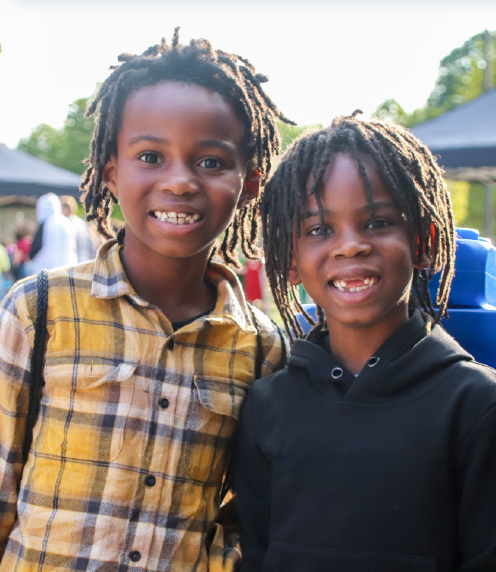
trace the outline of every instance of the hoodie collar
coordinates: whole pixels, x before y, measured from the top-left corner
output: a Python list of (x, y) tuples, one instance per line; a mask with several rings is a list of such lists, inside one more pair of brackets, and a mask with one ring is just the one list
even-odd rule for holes
[(355, 402), (387, 402), (405, 398), (411, 398), (415, 393), (432, 387), (432, 377), (447, 366), (459, 361), (472, 360), (472, 356), (463, 350), (440, 326), (432, 325), (428, 317), (417, 309), (409, 319), (397, 329), (371, 357), (357, 377), (350, 372), (330, 353), (328, 332), (319, 333), (310, 340), (297, 340), (292, 348), (287, 366), (306, 369), (311, 382), (319, 392), (329, 398)]

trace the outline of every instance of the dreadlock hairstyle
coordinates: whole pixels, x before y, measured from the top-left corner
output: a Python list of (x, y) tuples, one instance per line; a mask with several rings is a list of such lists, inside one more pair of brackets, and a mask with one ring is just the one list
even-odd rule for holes
[[(142, 88), (154, 85), (163, 81), (174, 81), (197, 85), (218, 93), (227, 100), (243, 123), (245, 136), (244, 146), (249, 167), (258, 170), (262, 189), (272, 168), (274, 159), (280, 153), (280, 139), (276, 125), (277, 119), (290, 124), (295, 124), (284, 116), (263, 90), (261, 84), (268, 81), (267, 77), (257, 73), (248, 60), (236, 55), (213, 49), (210, 43), (204, 39), (192, 40), (188, 46), (179, 45), (179, 28), (176, 28), (170, 47), (163, 38), (161, 43), (150, 47), (142, 55), (122, 54), (118, 57), (119, 65), (111, 67), (112, 72), (103, 84), (86, 112), (86, 118), (99, 111), (91, 144), (91, 153), (86, 162), (88, 166), (81, 186), (88, 221), (96, 220), (99, 232), (109, 239), (113, 234), (110, 222), (111, 205), (117, 201), (102, 180), (104, 168), (111, 156), (117, 154), (117, 141), (125, 102), (132, 93)], [(260, 229), (260, 195), (237, 212), (225, 233), (222, 243), (216, 245), (213, 253), (221, 256), (227, 264), (239, 269), (238, 246), (248, 259), (257, 259), (262, 255), (258, 246)], [(117, 236), (119, 243), (123, 244), (124, 234), (122, 229)]]
[[(377, 120), (361, 121), (355, 116), (362, 111), (357, 110), (351, 116), (335, 118), (330, 127), (300, 137), (286, 153), (272, 178), (267, 184), (261, 206), (266, 269), (271, 289), (291, 340), (295, 337), (304, 337), (303, 329), (296, 316), (300, 312), (313, 327), (308, 336), (327, 327), (323, 310), (317, 305), (317, 323), (311, 318), (302, 306), (297, 288), (288, 282), (288, 273), (293, 251), (293, 231), (300, 237), (300, 223), (308, 194), (315, 196), (323, 225), (321, 192), (325, 171), (334, 155), (345, 152), (354, 158), (363, 181), (372, 218), (374, 214), (372, 205), (371, 186), (364, 167), (364, 160), (371, 159), (400, 212), (405, 214), (413, 241), (417, 241), (417, 256), (427, 253), (433, 259), (428, 270), (414, 269), (410, 306), (423, 308), (437, 324), (445, 313), (454, 269), (455, 245), (454, 217), (450, 198), (441, 170), (430, 151), (409, 131), (398, 125)], [(439, 309), (436, 314), (428, 289), (428, 279), (438, 271), (442, 271), (437, 298)], [(313, 184), (307, 193), (307, 181), (313, 174)]]

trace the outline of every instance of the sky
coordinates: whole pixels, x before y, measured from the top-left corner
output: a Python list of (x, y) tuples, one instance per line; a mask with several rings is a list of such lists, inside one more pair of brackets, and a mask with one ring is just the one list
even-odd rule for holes
[(260, 73), (268, 74), (270, 81), (264, 87), (284, 114), (301, 125), (320, 123), (327, 126), (336, 115), (349, 114), (360, 107), (367, 118), (384, 99), (395, 98), (408, 112), (424, 104), (435, 83), (440, 59), (473, 35), (486, 29), (496, 30), (496, 1), (492, 0), (373, 0), (145, 0), (0, 0), (0, 141), (13, 148), (41, 122), (61, 128), (71, 101), (93, 94), (96, 84), (107, 77), (109, 66), (117, 63), (117, 55), (123, 52), (140, 53), (164, 36), (170, 41), (175, 26), (181, 26), (181, 44), (198, 37), (208, 38), (214, 47), (248, 58)]

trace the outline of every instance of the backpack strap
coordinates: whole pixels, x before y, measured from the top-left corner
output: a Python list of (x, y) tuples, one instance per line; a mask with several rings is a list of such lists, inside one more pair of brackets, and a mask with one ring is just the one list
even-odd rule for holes
[(255, 314), (253, 306), (251, 304), (247, 303), (249, 309), (255, 326), (256, 331), (257, 345), (257, 351), (255, 359), (255, 379), (259, 379), (262, 375), (262, 365), (264, 360), (263, 347), (263, 343), (259, 324)]
[(31, 359), (31, 380), (29, 386), (29, 398), (24, 439), (22, 449), (23, 464), (26, 464), (31, 446), (33, 437), (33, 429), (39, 415), (41, 391), (44, 385), (43, 372), (43, 361), (45, 349), (46, 337), (46, 329), (48, 302), (48, 270), (42, 269), (37, 276), (37, 315), (35, 325), (35, 329), (34, 344)]

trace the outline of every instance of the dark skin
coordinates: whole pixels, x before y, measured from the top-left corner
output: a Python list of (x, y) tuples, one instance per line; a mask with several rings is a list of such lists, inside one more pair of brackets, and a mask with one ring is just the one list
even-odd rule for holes
[(406, 219), (393, 202), (372, 161), (363, 159), (370, 184), (376, 222), (372, 218), (363, 182), (353, 156), (338, 153), (331, 161), (324, 178), (321, 197), (324, 214), (324, 226), (321, 225), (317, 202), (314, 195), (307, 197), (307, 212), (300, 225), (300, 237), (294, 236), (294, 251), (289, 273), (290, 283), (294, 285), (302, 283), (309, 294), (323, 309), (326, 316), (333, 355), (353, 374), (358, 374), (369, 359), (393, 332), (408, 319), (408, 306), (414, 267), (425, 270), (432, 260), (424, 253), (418, 261), (415, 251), (416, 243), (412, 239)]
[(215, 293), (204, 283), (205, 272), (214, 243), (230, 223), (236, 210), (257, 196), (260, 184), (258, 172), (247, 168), (243, 144), (244, 134), (242, 125), (229, 104), (218, 94), (201, 87), (174, 82), (163, 82), (134, 92), (125, 103), (116, 156), (111, 157), (104, 171), (104, 182), (119, 201), (126, 223), (126, 236), (121, 258), (129, 280), (138, 295), (161, 309), (171, 322), (187, 320), (210, 310), (215, 302)]

